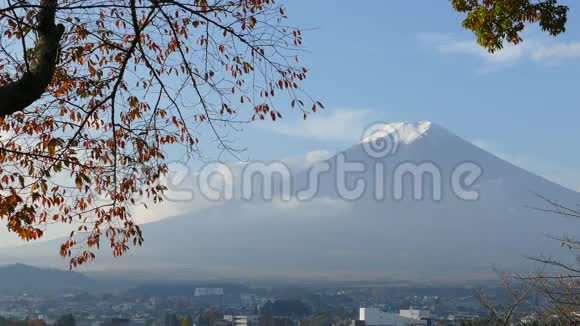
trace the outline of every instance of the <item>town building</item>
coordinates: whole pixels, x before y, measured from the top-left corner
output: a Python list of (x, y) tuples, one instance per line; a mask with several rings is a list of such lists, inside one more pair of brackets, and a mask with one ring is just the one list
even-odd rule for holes
[(407, 310), (400, 310), (399, 314), (385, 312), (377, 308), (371, 307), (369, 308), (363, 307), (359, 309), (359, 321), (364, 322), (365, 326), (431, 326), (431, 315), (429, 311), (421, 310), (415, 310), (411, 309)]

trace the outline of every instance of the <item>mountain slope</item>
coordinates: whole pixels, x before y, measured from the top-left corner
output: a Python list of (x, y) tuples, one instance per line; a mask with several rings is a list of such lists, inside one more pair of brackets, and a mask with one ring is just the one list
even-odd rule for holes
[[(578, 229), (578, 221), (540, 212), (529, 207), (544, 207), (545, 203), (533, 193), (538, 193), (572, 206), (580, 201), (579, 194), (515, 166), (465, 141), (436, 124), (420, 122), (388, 125), (361, 142), (325, 161), (330, 170), (317, 178), (317, 191), (313, 199), (302, 201), (298, 199), (265, 201), (257, 196), (250, 200), (236, 199), (191, 216), (183, 216), (145, 225), (143, 229), (146, 239), (143, 247), (132, 251), (123, 259), (112, 260), (102, 256), (88, 268), (102, 270), (147, 271), (160, 277), (170, 275), (175, 278), (221, 278), (386, 279), (468, 279), (493, 277), (492, 264), (510, 270), (527, 270), (530, 264), (523, 256), (567, 254), (549, 235), (558, 236)], [(414, 199), (415, 181), (407, 175), (400, 182), (402, 198), (396, 197), (397, 169), (406, 163), (429, 164), (440, 172), (440, 186), (434, 185), (432, 178), (426, 178), (419, 189), (422, 199)], [(478, 200), (463, 200), (452, 185), (452, 173), (465, 162), (475, 163), (483, 173), (467, 190), (479, 192)], [(346, 188), (353, 189), (358, 180), (364, 180), (368, 187), (355, 200), (345, 199), (337, 184), (343, 167), (339, 161), (362, 163), (366, 172), (345, 174)], [(307, 171), (299, 171), (291, 175), (293, 190), (300, 190), (313, 183)], [(39, 248), (27, 247), (16, 251), (19, 259), (37, 259)], [(380, 144), (392, 147), (385, 156), (369, 155), (369, 143)], [(383, 178), (378, 178), (375, 168), (377, 164), (383, 167)], [(383, 186), (383, 196), (377, 200), (376, 186)], [(11, 258), (0, 252), (0, 261)], [(441, 197), (434, 196), (434, 190), (440, 189)], [(51, 259), (57, 259), (55, 251)]]
[(95, 285), (95, 281), (79, 273), (75, 272), (64, 271), (53, 269), (44, 269), (22, 264), (14, 264), (12, 265), (0, 266), (0, 290), (45, 290), (68, 289), (82, 289), (89, 288)]

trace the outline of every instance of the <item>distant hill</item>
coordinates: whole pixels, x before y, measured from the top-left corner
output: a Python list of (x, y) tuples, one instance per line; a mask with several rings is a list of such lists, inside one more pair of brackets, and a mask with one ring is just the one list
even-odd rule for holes
[(13, 264), (11, 265), (0, 266), (0, 290), (38, 290), (61, 289), (83, 289), (92, 287), (96, 284), (94, 280), (78, 272), (64, 271), (53, 269), (47, 269), (39, 268), (23, 264)]

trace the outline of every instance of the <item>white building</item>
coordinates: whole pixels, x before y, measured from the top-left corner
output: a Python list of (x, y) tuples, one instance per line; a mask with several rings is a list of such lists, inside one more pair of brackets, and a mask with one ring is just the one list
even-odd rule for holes
[(413, 319), (420, 320), (427, 320), (431, 319), (431, 315), (430, 311), (426, 310), (418, 310), (410, 309), (408, 310), (400, 310), (400, 316)]
[(427, 326), (431, 324), (430, 319), (430, 312), (421, 310), (401, 310), (399, 314), (384, 312), (377, 308), (360, 308), (359, 313), (359, 320), (365, 322), (365, 326)]
[(223, 288), (196, 288), (194, 294), (195, 297), (210, 296), (223, 296), (224, 292)]
[(255, 326), (259, 325), (259, 316), (255, 316), (229, 315), (224, 315), (223, 319), (229, 322), (234, 326)]

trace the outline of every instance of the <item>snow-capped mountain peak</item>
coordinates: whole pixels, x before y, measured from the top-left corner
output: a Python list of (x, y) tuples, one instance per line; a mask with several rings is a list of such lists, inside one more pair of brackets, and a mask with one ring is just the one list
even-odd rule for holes
[(405, 144), (409, 144), (425, 135), (433, 125), (430, 121), (421, 121), (417, 122), (401, 122), (381, 124), (376, 124), (367, 128), (362, 138), (362, 143), (367, 143), (376, 141), (382, 138), (386, 138), (388, 137), (398, 142)]

